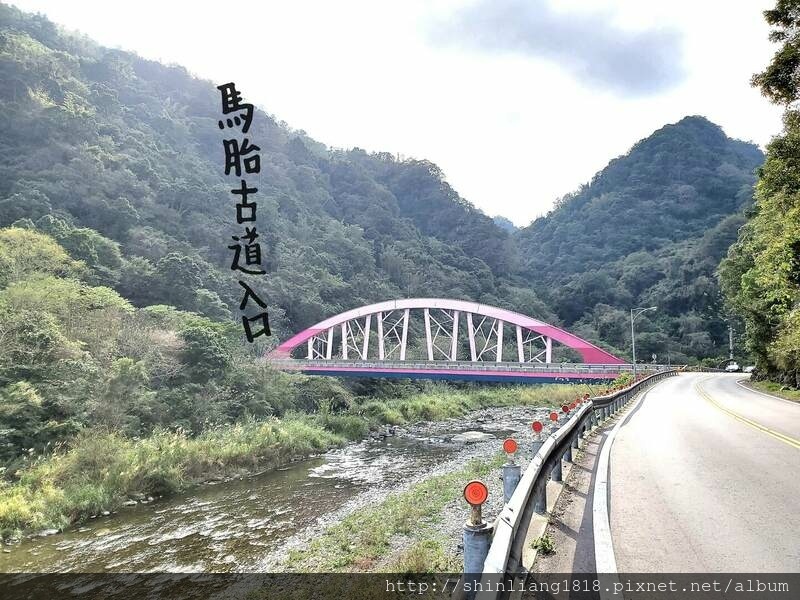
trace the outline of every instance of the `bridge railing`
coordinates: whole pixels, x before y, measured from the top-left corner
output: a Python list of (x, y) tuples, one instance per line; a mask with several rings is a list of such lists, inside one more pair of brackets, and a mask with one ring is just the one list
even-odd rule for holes
[[(490, 362), (452, 361), (439, 360), (433, 361), (379, 361), (320, 359), (269, 359), (268, 362), (278, 368), (289, 370), (300, 370), (312, 368), (343, 369), (349, 368), (388, 369), (470, 371), (549, 372), (580, 372), (610, 374), (633, 371), (633, 364), (547, 363)], [(658, 364), (636, 364), (636, 370), (640, 373), (653, 373), (673, 369), (675, 366)]]
[[(663, 379), (678, 374), (676, 369), (658, 372), (642, 379), (626, 389), (607, 395), (595, 397), (582, 404), (569, 419), (549, 436), (531, 460), (511, 497), (496, 520), (492, 540), (485, 560), (481, 581), (483, 590), (499, 588), (496, 583), (510, 579), (522, 571), (522, 559), (525, 541), (534, 511), (533, 497), (541, 494), (556, 466), (569, 451), (577, 446), (577, 441), (582, 434), (591, 430), (592, 426), (613, 415), (644, 389)], [(477, 596), (482, 599), (493, 600), (503, 597), (500, 592), (483, 592)]]

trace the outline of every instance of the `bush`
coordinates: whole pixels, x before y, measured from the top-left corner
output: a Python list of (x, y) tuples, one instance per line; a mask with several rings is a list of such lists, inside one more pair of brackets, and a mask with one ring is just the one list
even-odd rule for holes
[(358, 408), (358, 411), (371, 421), (381, 424), (399, 425), (405, 422), (405, 418), (401, 412), (395, 408), (390, 407), (388, 403), (377, 400), (373, 400), (365, 403)]
[(633, 376), (631, 372), (623, 372), (611, 383), (610, 387), (624, 386), (627, 387), (633, 383)]
[(342, 436), (350, 440), (356, 440), (365, 437), (369, 431), (369, 422), (362, 417), (356, 415), (338, 414), (322, 414), (320, 417), (320, 424), (328, 430), (334, 433)]
[(548, 534), (544, 534), (543, 536), (537, 538), (531, 543), (531, 547), (537, 550), (541, 553), (545, 555), (553, 554), (555, 551), (555, 543), (552, 537)]
[(348, 409), (353, 403), (354, 398), (351, 392), (343, 387), (338, 380), (328, 377), (306, 377), (294, 383), (295, 401), (294, 409), (305, 412), (317, 412), (320, 408), (321, 403), (325, 402), (333, 413)]

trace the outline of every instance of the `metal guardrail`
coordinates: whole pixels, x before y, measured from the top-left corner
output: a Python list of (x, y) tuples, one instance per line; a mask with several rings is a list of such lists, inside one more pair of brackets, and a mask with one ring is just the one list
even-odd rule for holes
[(525, 539), (535, 509), (533, 499), (541, 495), (554, 468), (571, 449), (577, 447), (577, 441), (580, 435), (590, 430), (593, 425), (613, 415), (644, 389), (665, 378), (677, 374), (677, 369), (656, 373), (637, 382), (628, 388), (608, 395), (596, 397), (585, 403), (562, 425), (548, 437), (530, 462), (510, 499), (497, 518), (491, 543), (484, 565), (481, 582), (485, 591), (478, 594), (478, 599), (495, 600), (504, 595), (498, 590), (497, 582), (510, 579), (522, 571), (522, 558)]
[[(309, 368), (366, 368), (379, 370), (412, 369), (437, 371), (442, 370), (452, 371), (465, 370), (522, 372), (553, 372), (618, 374), (622, 372), (632, 372), (633, 364), (597, 364), (575, 363), (525, 363), (509, 362), (431, 361), (376, 361), (321, 359), (269, 359), (269, 363), (279, 368), (290, 370), (301, 370)], [(636, 364), (636, 371), (642, 373), (652, 373), (674, 369), (674, 366), (657, 364)]]

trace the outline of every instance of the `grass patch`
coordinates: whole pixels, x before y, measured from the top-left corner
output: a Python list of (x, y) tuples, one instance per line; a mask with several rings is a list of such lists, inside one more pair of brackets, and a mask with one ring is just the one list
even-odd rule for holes
[(427, 537), (423, 539), (414, 541), (410, 547), (404, 550), (384, 569), (388, 572), (411, 575), (429, 572), (460, 572), (463, 567), (462, 561), (448, 554), (446, 550), (446, 545), (444, 539)]
[(549, 534), (545, 534), (542, 536), (537, 538), (531, 543), (531, 547), (539, 552), (544, 555), (549, 555), (555, 553), (555, 544), (553, 539)]
[(105, 510), (117, 509), (131, 494), (168, 495), (213, 477), (229, 475), (238, 470), (247, 472), (278, 466), (298, 456), (303, 456), (345, 443), (345, 437), (329, 431), (308, 417), (250, 422), (208, 430), (193, 439), (181, 432), (157, 431), (150, 437), (137, 440), (126, 438), (116, 433), (87, 430), (78, 436), (69, 450), (42, 457), (20, 472), (18, 482), (0, 482), (0, 533), (5, 537), (17, 536), (24, 531), (52, 528), (62, 528)]
[(573, 400), (588, 389), (572, 385), (554, 385), (537, 386), (503, 386), (462, 390), (442, 389), (415, 395), (408, 398), (381, 401), (371, 400), (355, 404), (349, 411), (365, 417), (373, 424), (386, 424), (397, 425), (422, 421), (433, 421), (462, 416), (475, 410), (491, 407), (516, 406), (556, 407)]
[[(471, 479), (485, 476), (504, 462), (504, 457), (499, 455), (490, 461), (472, 461), (460, 470), (432, 477), (416, 484), (407, 490), (390, 496), (376, 506), (355, 512), (327, 529), (304, 548), (290, 551), (288, 566), (291, 571), (334, 572), (341, 571), (368, 571), (389, 552), (393, 536), (418, 534), (437, 519), (447, 504), (460, 496), (465, 483)], [(453, 560), (446, 555), (443, 542), (434, 538), (414, 539), (411, 547), (402, 552), (392, 565), (381, 567), (393, 572), (428, 572), (460, 570), (461, 566), (452, 564)]]
[(745, 385), (757, 390), (783, 398), (795, 402), (800, 402), (800, 390), (788, 387), (782, 384), (770, 381), (757, 381), (751, 380), (745, 382)]

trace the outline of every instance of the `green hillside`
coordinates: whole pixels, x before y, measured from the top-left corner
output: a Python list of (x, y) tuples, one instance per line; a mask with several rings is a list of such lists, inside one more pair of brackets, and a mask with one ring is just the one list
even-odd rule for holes
[(579, 333), (623, 349), (629, 347), (628, 310), (632, 307), (657, 305), (659, 311), (643, 316), (639, 326), (641, 337), (637, 342), (644, 357), (656, 352), (663, 360), (685, 361), (692, 357), (710, 357), (725, 354), (721, 349), (728, 341), (715, 270), (744, 221), (743, 211), (751, 204), (755, 170), (764, 159), (757, 146), (728, 138), (720, 128), (702, 117), (694, 116), (666, 126), (634, 145), (630, 152), (612, 161), (584, 187), (560, 200), (552, 211), (515, 235), (523, 260), (522, 271), (535, 290), (549, 290), (546, 298), (566, 325)]
[[(181, 67), (165, 66), (61, 32), (47, 20), (0, 4), (0, 103), (0, 227), (23, 222), (52, 235), (76, 258), (87, 262), (94, 282), (112, 286), (135, 306), (163, 303), (222, 319), (239, 301), (239, 290), (230, 270), (229, 236), (237, 232), (230, 216), (230, 182), (223, 176), (220, 133), (216, 124), (220, 96), (213, 83), (193, 78)], [(258, 110), (249, 135), (262, 149), (262, 171), (259, 185), (259, 228), (268, 276), (264, 278), (264, 293), (270, 300), (273, 330), (279, 338), (339, 311), (372, 301), (402, 296), (443, 295), (523, 308), (537, 305), (531, 292), (514, 292), (500, 278), (516, 268), (509, 235), (463, 199), (447, 184), (437, 167), (426, 161), (398, 161), (389, 154), (370, 155), (357, 149), (348, 152), (331, 150)]]

